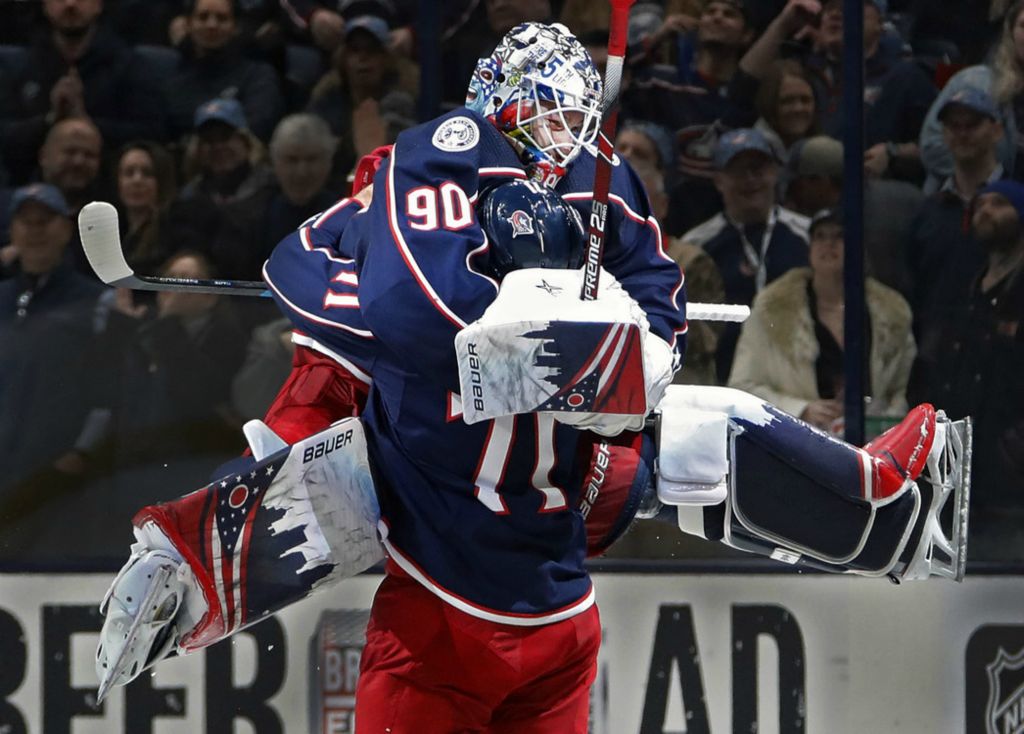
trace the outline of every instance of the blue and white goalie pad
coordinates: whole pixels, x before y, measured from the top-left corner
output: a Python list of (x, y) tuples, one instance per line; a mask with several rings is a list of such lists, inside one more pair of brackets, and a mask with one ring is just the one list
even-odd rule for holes
[(887, 576), (897, 581), (938, 575), (961, 581), (965, 570), (970, 479), (971, 429), (969, 420), (952, 421), (926, 404), (914, 409), (902, 423), (863, 448), (847, 444), (749, 394), (728, 388), (671, 386), (660, 406), (658, 500), (677, 507), (679, 527), (685, 532), (788, 563), (869, 576)]

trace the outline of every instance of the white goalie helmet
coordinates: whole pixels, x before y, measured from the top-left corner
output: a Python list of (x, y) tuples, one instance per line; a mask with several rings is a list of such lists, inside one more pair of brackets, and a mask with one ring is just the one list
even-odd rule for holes
[(584, 147), (594, 142), (601, 124), (602, 81), (588, 52), (563, 24), (524, 23), (507, 32), (490, 57), (479, 59), (467, 92), (466, 106), (487, 118), (512, 141), (533, 179), (553, 187)]

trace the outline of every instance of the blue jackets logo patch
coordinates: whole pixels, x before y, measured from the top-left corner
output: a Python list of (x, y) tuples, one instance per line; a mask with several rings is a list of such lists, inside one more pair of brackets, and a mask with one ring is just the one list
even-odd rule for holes
[(534, 234), (534, 229), (532, 219), (526, 211), (522, 210), (515, 210), (510, 217), (510, 221), (513, 231), (513, 238), (523, 235), (529, 235)]
[(437, 129), (432, 138), (433, 145), (438, 149), (453, 152), (471, 149), (478, 143), (480, 137), (478, 127), (472, 119), (464, 116), (458, 116), (444, 121)]

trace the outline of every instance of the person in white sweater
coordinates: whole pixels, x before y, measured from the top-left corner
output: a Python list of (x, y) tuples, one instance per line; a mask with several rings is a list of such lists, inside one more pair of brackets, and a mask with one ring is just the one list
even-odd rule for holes
[[(843, 229), (839, 210), (823, 210), (814, 216), (810, 224), (809, 267), (794, 268), (763, 289), (755, 299), (750, 318), (744, 323), (728, 383), (730, 387), (746, 390), (823, 429), (837, 428), (843, 415), (844, 350)], [(869, 415), (902, 415), (907, 409), (905, 392), (916, 350), (911, 328), (911, 308), (899, 293), (869, 277), (866, 282), (869, 371), (865, 392), (871, 399), (867, 408)]]

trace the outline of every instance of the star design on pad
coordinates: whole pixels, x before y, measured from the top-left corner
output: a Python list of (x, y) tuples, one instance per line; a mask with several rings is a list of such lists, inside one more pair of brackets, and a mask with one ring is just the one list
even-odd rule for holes
[(547, 281), (542, 279), (542, 283), (536, 286), (536, 287), (543, 290), (549, 294), (553, 296), (558, 294), (564, 291), (562, 287), (549, 284)]

